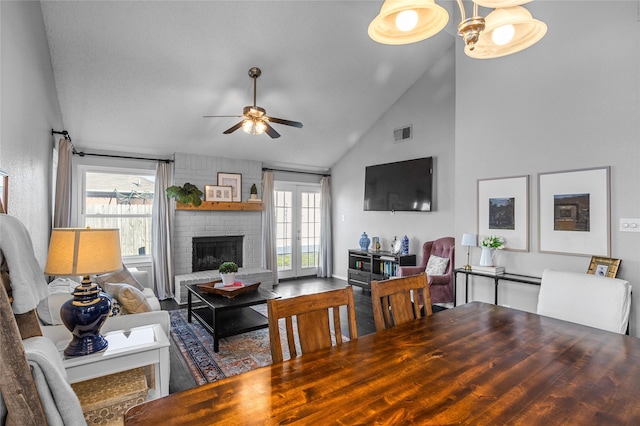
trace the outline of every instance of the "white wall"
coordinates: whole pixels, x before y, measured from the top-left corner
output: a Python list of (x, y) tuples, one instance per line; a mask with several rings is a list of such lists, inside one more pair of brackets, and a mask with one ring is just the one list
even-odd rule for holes
[(63, 126), (55, 85), (40, 3), (35, 1), (1, 1), (0, 5), (1, 33), (1, 70), (0, 74), (2, 99), (0, 114), (0, 167), (9, 173), (8, 212), (25, 223), (32, 237), (36, 257), (43, 268), (46, 260), (51, 222), (51, 202), (50, 179), (54, 139), (51, 134), (51, 129), (62, 130)]
[[(383, 250), (389, 250), (391, 242), (396, 235), (400, 240), (405, 233), (410, 238), (410, 253), (417, 253), (419, 263), (422, 242), (445, 236), (453, 236), (454, 228), (454, 99), (455, 87), (454, 52), (453, 47), (405, 93), (377, 122), (365, 136), (332, 168), (333, 233), (334, 237), (334, 275), (346, 279), (348, 263), (348, 249), (358, 248), (358, 242), (362, 233), (366, 232), (370, 237), (379, 236)], [(432, 212), (381, 212), (363, 211), (364, 195), (364, 176), (365, 166), (430, 156), (434, 157), (434, 191), (435, 207)], [(413, 124), (413, 140), (394, 144), (393, 129)]]
[[(540, 276), (545, 268), (581, 272), (586, 272), (591, 257), (539, 253), (537, 186), (538, 173), (606, 166), (611, 166), (611, 257), (623, 259), (618, 277), (629, 280), (634, 286), (631, 326), (631, 334), (638, 336), (640, 327), (640, 233), (622, 233), (617, 230), (620, 217), (640, 217), (640, 66), (639, 1), (611, 1), (583, 2), (555, 1), (528, 3), (529, 10), (548, 25), (548, 33), (540, 43), (518, 54), (494, 60), (473, 60), (464, 56), (461, 41), (456, 44), (456, 135), (455, 236), (459, 239), (463, 233), (475, 232), (477, 225), (476, 189), (477, 179), (523, 175), (530, 175), (530, 253), (500, 252), (498, 262), (511, 272)], [(538, 287), (516, 284), (501, 284), (500, 303), (528, 311), (536, 311)], [(493, 283), (489, 280), (475, 279), (470, 299), (493, 302)], [(472, 263), (479, 260), (480, 248), (472, 249)], [(458, 302), (464, 301), (464, 287), (458, 286)], [(594, 23), (585, 30), (584, 22)], [(462, 265), (463, 258), (458, 256), (458, 265)]]

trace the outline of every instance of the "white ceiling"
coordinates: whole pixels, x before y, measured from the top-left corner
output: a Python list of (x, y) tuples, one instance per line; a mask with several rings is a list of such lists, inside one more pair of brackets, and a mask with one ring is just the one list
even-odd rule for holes
[[(448, 29), (425, 41), (403, 46), (380, 45), (368, 37), (366, 28), (379, 11), (382, 1), (42, 1), (42, 7), (64, 126), (77, 148), (88, 152), (105, 150), (162, 156), (178, 152), (263, 161), (268, 164), (304, 168), (330, 168), (420, 76), (435, 63), (454, 42), (451, 29), (458, 13), (450, 18)], [(241, 115), (243, 107), (253, 103), (253, 83), (247, 72), (253, 66), (261, 67), (262, 75), (257, 82), (257, 104), (266, 109), (268, 115), (303, 122), (303, 129), (274, 124), (282, 138), (272, 139), (266, 135), (250, 136), (239, 130), (228, 136), (221, 133), (238, 122), (239, 118), (202, 118), (203, 115)]]

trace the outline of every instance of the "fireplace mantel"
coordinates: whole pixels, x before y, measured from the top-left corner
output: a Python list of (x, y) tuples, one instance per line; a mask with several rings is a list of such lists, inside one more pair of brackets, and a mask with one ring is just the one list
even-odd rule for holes
[(183, 204), (176, 201), (176, 210), (205, 211), (263, 211), (263, 202), (221, 202), (203, 201), (199, 207), (196, 207), (191, 204)]

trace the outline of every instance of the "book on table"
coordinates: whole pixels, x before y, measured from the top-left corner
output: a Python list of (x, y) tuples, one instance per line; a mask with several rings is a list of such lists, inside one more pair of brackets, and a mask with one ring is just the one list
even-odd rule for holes
[(472, 265), (472, 271), (477, 272), (490, 274), (499, 275), (497, 274), (502, 274), (505, 272), (505, 268), (502, 266), (486, 266)]

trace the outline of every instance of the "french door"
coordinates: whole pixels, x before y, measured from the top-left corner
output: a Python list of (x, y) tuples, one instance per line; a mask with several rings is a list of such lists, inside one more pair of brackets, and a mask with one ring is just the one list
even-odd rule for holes
[(278, 277), (282, 279), (313, 275), (316, 275), (319, 258), (320, 240), (321, 186), (302, 185), (280, 182), (274, 182), (275, 191), (276, 229), (276, 238)]

